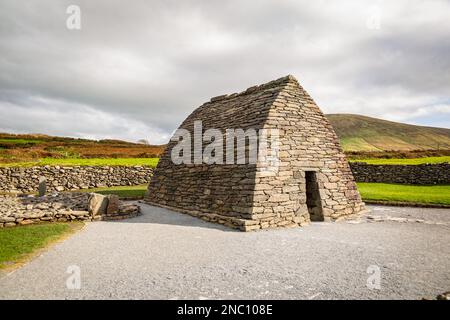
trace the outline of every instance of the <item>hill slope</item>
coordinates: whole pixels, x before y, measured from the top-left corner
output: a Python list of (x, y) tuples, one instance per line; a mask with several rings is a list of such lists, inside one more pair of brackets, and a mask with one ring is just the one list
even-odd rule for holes
[[(411, 152), (401, 155), (397, 152), (388, 152), (392, 151), (431, 150), (450, 150), (450, 129), (417, 126), (393, 122), (359, 115), (345, 114), (328, 114), (327, 116), (339, 137), (344, 150), (353, 156), (358, 155), (364, 158), (392, 157), (409, 158), (432, 156), (450, 155), (450, 151), (440, 152), (433, 154), (429, 152)], [(115, 140), (102, 140), (98, 141), (92, 140), (50, 136), (39, 134), (17, 134), (0, 133), (0, 163), (11, 163), (25, 161), (34, 161), (45, 158), (59, 159), (125, 158), (158, 158), (162, 153), (165, 146), (148, 145)]]
[(45, 158), (54, 158), (58, 159), (71, 158), (148, 158), (159, 157), (164, 150), (164, 146), (158, 146), (133, 143), (117, 140), (95, 140), (81, 139), (62, 137), (55, 137), (38, 134), (14, 134), (0, 133), (0, 163), (5, 163), (23, 161), (30, 161)]
[(345, 151), (390, 151), (395, 150), (400, 151), (423, 150), (450, 149), (450, 129), (419, 126), (400, 123), (358, 115), (350, 114), (328, 114), (326, 116), (330, 121), (341, 141), (341, 145)]

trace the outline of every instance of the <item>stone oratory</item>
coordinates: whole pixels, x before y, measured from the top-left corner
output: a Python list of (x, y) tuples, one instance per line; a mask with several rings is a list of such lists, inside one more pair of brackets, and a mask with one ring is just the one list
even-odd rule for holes
[(201, 121), (203, 132), (211, 127), (224, 133), (224, 141), (228, 137), (225, 133), (227, 129), (234, 128), (258, 130), (278, 130), (276, 170), (267, 170), (267, 160), (254, 163), (226, 162), (209, 164), (204, 162), (174, 164), (172, 150), (180, 143), (175, 138), (171, 140), (159, 162), (149, 186), (145, 201), (150, 204), (195, 216), (207, 221), (218, 223), (245, 231), (278, 227), (302, 226), (312, 221), (333, 221), (351, 218), (365, 210), (349, 166), (332, 126), (313, 100), (292, 75), (260, 85), (251, 87), (242, 92), (213, 98), (199, 107), (181, 124), (180, 128), (194, 134), (195, 122)]

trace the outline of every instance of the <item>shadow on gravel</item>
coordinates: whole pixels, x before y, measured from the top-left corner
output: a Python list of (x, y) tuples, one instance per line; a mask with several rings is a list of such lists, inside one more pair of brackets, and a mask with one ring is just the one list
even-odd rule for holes
[(137, 217), (129, 219), (117, 221), (117, 222), (128, 223), (148, 223), (153, 224), (172, 225), (176, 225), (186, 227), (205, 228), (218, 230), (226, 232), (241, 232), (241, 231), (217, 224), (204, 221), (198, 218), (194, 217), (167, 209), (149, 205), (147, 204), (138, 204), (141, 208), (141, 215)]

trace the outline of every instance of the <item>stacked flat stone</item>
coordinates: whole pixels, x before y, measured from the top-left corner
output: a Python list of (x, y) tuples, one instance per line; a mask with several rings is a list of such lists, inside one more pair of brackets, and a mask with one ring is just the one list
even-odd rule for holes
[(212, 99), (195, 110), (179, 127), (193, 133), (194, 121), (201, 120), (204, 130), (211, 128), (220, 129), (223, 133), (227, 129), (278, 129), (280, 134), (279, 167), (277, 173), (265, 170), (264, 164), (183, 164), (175, 165), (171, 159), (171, 151), (177, 142), (173, 141), (169, 143), (157, 167), (149, 186), (145, 201), (151, 204), (164, 207), (245, 231), (277, 227), (303, 226), (311, 221), (306, 202), (306, 192), (305, 171), (315, 171), (317, 175), (320, 199), (324, 220), (329, 221), (353, 217), (364, 210), (364, 205), (357, 190), (351, 171), (332, 126), (309, 95), (291, 75), (262, 85), (252, 87), (241, 93), (221, 96)]
[[(29, 196), (23, 196), (19, 197), (11, 196), (0, 196), (0, 227), (10, 227), (18, 225), (24, 225), (42, 222), (91, 221), (124, 219), (134, 217), (140, 214), (139, 206), (132, 203), (124, 203), (118, 200), (117, 196), (94, 194), (75, 192), (57, 193), (41, 197)], [(102, 201), (106, 203), (103, 211), (100, 207), (95, 207), (94, 201)]]
[(351, 162), (350, 166), (356, 181), (361, 182), (393, 183), (404, 184), (426, 185), (443, 184), (450, 184), (450, 164), (448, 163), (427, 164), (411, 165), (373, 165), (362, 162)]
[(47, 191), (60, 191), (87, 189), (98, 187), (104, 187), (136, 185), (149, 183), (153, 172), (153, 168), (145, 166), (72, 166), (68, 167), (54, 166), (35, 166), (33, 167), (0, 167), (0, 192), (9, 193), (24, 193), (38, 191), (39, 179), (45, 177)]

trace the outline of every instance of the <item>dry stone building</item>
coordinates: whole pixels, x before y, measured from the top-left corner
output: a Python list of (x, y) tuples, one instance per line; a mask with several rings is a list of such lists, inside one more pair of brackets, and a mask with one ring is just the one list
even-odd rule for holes
[(243, 92), (216, 97), (199, 107), (181, 124), (180, 128), (193, 132), (194, 121), (201, 120), (204, 129), (215, 128), (225, 132), (228, 128), (278, 129), (279, 135), (278, 167), (276, 171), (271, 171), (264, 167), (268, 163), (244, 164), (174, 164), (171, 158), (171, 151), (177, 145), (177, 141), (171, 141), (159, 163), (148, 188), (146, 202), (246, 231), (283, 226), (302, 226), (312, 221), (332, 221), (354, 217), (365, 209), (358, 192), (350, 169), (333, 128), (312, 99), (292, 75), (262, 85), (251, 87)]

